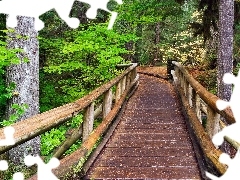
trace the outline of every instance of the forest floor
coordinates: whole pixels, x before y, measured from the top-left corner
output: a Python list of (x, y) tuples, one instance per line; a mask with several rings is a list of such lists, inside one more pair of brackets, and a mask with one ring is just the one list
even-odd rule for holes
[(155, 75), (157, 75), (155, 76), (159, 75), (165, 78), (167, 78), (167, 67), (165, 66), (157, 66), (153, 67), (145, 66), (139, 66), (138, 68), (137, 66), (137, 71), (140, 73), (145, 73)]
[[(214, 94), (216, 93), (216, 71), (215, 69), (211, 70), (205, 70), (204, 68), (194, 66), (196, 67), (187, 67), (188, 72), (201, 84), (209, 91)], [(157, 66), (153, 67), (147, 66), (140, 66), (136, 68), (139, 73), (142, 73), (155, 76), (159, 76), (165, 78), (167, 78), (167, 67), (165, 66)]]

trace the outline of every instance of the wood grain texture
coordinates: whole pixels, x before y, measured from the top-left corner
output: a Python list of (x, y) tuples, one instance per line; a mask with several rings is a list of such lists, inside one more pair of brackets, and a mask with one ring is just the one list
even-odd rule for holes
[(188, 134), (184, 118), (180, 110), (181, 108), (173, 88), (171, 84), (164, 80), (144, 75), (141, 75), (138, 89), (129, 101), (119, 123), (110, 139), (84, 178), (85, 179), (133, 179), (131, 178), (141, 179), (201, 179), (199, 170), (192, 144)]

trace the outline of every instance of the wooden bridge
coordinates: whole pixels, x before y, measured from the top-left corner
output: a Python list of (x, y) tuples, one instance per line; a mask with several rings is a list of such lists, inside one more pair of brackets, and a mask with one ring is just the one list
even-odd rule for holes
[[(230, 109), (219, 111), (216, 107), (217, 97), (209, 92), (194, 79), (181, 64), (174, 62), (168, 66), (168, 73), (156, 72), (151, 72), (142, 70), (137, 72), (137, 64), (133, 64), (129, 67), (119, 76), (95, 90), (87, 96), (73, 102), (14, 124), (15, 132), (14, 137), (16, 141), (15, 145), (0, 147), (0, 154), (65, 122), (80, 113), (84, 113), (84, 121), (79, 126), (54, 154), (54, 157), (60, 158), (60, 166), (52, 171), (59, 179), (207, 179), (204, 172), (206, 171), (220, 175), (226, 171), (227, 167), (223, 164), (219, 163), (218, 158), (222, 152), (213, 145), (211, 141), (211, 137), (226, 125), (220, 120), (223, 116), (230, 125), (235, 122)], [(83, 140), (82, 146), (75, 152), (63, 158), (61, 158), (64, 153), (71, 145), (75, 143), (79, 139)], [(93, 127), (94, 119), (99, 116), (102, 116), (102, 122), (94, 129)], [(240, 146), (228, 137), (224, 139), (231, 144), (235, 149)], [(0, 129), (0, 139), (4, 139), (3, 129)], [(36, 174), (29, 179), (37, 179)], [(101, 102), (101, 104), (97, 104), (94, 102)]]

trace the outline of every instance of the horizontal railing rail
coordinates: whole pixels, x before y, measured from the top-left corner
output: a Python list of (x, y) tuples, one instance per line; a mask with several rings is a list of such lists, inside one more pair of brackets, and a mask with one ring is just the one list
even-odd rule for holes
[[(216, 103), (219, 98), (215, 95), (206, 90), (200, 83), (196, 81), (180, 63), (173, 61), (174, 69), (171, 73), (173, 77), (174, 83), (178, 90), (180, 95), (187, 114), (190, 124), (204, 153), (205, 157), (209, 159), (215, 167), (218, 172), (222, 175), (228, 167), (219, 162), (219, 157), (222, 153), (212, 142), (212, 137), (218, 132), (226, 125), (220, 118), (224, 118), (228, 124), (232, 124), (236, 122), (230, 108), (221, 111), (216, 107)], [(236, 149), (240, 147), (238, 143), (227, 137), (223, 138), (232, 145)], [(205, 117), (205, 122), (202, 121)]]
[[(139, 77), (136, 70), (137, 65), (135, 62), (123, 72), (123, 73), (112, 80), (91, 92), (91, 93), (76, 101), (51, 110), (31, 117), (29, 118), (11, 125), (15, 130), (14, 137), (15, 143), (14, 145), (4, 146), (0, 147), (0, 155), (14, 147), (48, 131), (66, 122), (81, 112), (84, 113), (83, 122), (62, 145), (58, 149), (53, 156), (59, 158), (68, 150), (68, 148), (79, 139), (82, 138), (82, 143), (81, 147), (70, 155), (60, 160), (60, 166), (56, 169), (54, 171), (57, 177), (63, 177), (71, 174), (72, 172), (77, 173), (81, 168), (83, 159), (87, 159), (88, 156), (101, 136), (106, 130), (116, 116), (131, 89), (138, 84)], [(93, 128), (94, 120), (101, 112), (103, 121), (94, 129)], [(5, 139), (4, 134), (4, 128), (0, 128), (0, 139)], [(97, 100), (103, 102), (95, 108), (94, 102)], [(36, 179), (36, 176), (35, 176), (30, 179)]]

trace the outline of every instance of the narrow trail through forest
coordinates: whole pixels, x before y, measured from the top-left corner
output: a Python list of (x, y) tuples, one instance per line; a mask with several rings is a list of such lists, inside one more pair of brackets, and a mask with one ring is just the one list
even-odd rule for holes
[(141, 74), (139, 87), (132, 97), (129, 100), (121, 117), (118, 125), (100, 154), (87, 173), (84, 179), (111, 179), (122, 178), (127, 179), (131, 178), (142, 179), (148, 178), (155, 179), (201, 179), (200, 173), (195, 155), (184, 118), (181, 111), (181, 107), (176, 94), (172, 85), (165, 80), (151, 76)]

